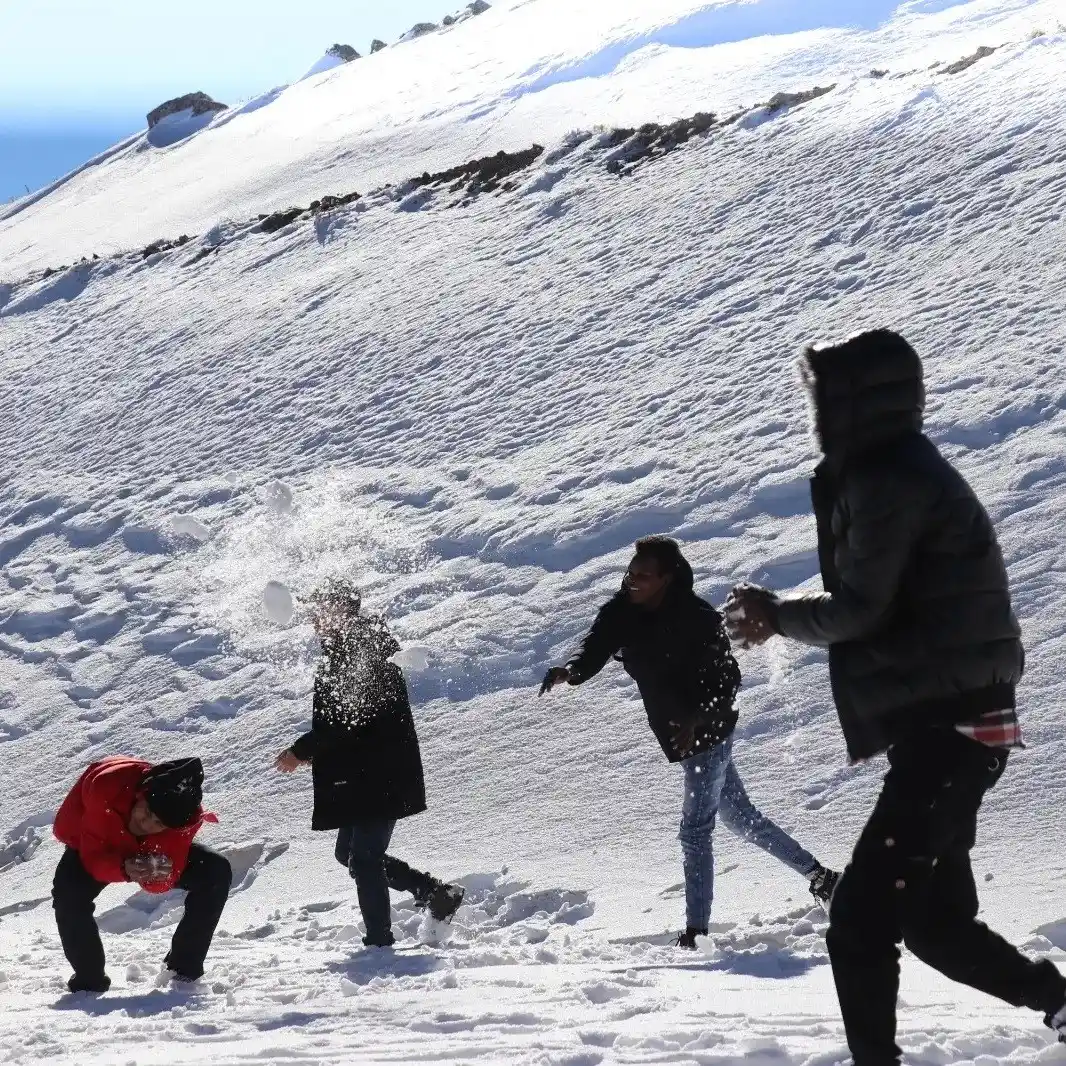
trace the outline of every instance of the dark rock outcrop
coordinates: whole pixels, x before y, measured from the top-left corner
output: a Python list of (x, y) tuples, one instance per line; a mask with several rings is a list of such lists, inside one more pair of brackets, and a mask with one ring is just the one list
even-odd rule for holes
[(994, 54), (998, 48), (986, 46), (980, 46), (975, 53), (948, 65), (937, 71), (942, 75), (955, 75), (968, 69), (981, 60)]
[(226, 110), (228, 106), (214, 100), (206, 94), (198, 91), (167, 101), (148, 113), (147, 122), (150, 130), (166, 117), (189, 109), (194, 116)]
[(416, 24), (400, 38), (401, 42), (415, 39), (433, 32), (440, 28), (436, 23), (421, 22)]
[(426, 173), (407, 182), (408, 188), (448, 185), (451, 192), (457, 192), (464, 189), (468, 196), (472, 197), (484, 192), (492, 192), (502, 187), (506, 190), (514, 187), (513, 183), (508, 183), (505, 179), (519, 171), (527, 168), (543, 154), (545, 148), (535, 144), (527, 150), (509, 153), (502, 150), (494, 155), (479, 158), (438, 173)]
[(304, 209), (299, 207), (293, 207), (265, 215), (260, 215), (260, 231), (267, 233), (273, 233), (288, 225), (304, 213)]
[(387, 47), (387, 43), (379, 39), (375, 39), (371, 42), (370, 53), (374, 54), (383, 50)]
[(328, 50), (326, 54), (342, 60), (347, 63), (355, 60), (361, 58), (359, 53), (351, 46), (346, 44), (334, 43)]

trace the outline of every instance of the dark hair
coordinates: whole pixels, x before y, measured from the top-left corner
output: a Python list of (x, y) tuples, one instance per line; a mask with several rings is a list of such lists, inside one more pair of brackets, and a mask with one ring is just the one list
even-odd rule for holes
[(358, 587), (350, 580), (345, 577), (328, 577), (309, 595), (308, 600), (313, 607), (340, 606), (357, 613), (361, 607), (361, 593)]
[(694, 584), (694, 575), (691, 565), (685, 558), (677, 541), (662, 535), (653, 535), (639, 539), (635, 544), (636, 555), (654, 559), (661, 574), (670, 574), (673, 578), (675, 585), (687, 591), (692, 591)]

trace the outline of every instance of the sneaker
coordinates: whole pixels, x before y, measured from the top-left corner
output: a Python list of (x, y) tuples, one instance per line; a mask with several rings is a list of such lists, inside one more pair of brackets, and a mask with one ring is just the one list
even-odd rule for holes
[(820, 865), (809, 877), (811, 894), (828, 912), (831, 905), (832, 898), (842, 874)]
[(433, 892), (427, 902), (429, 913), (434, 920), (444, 922), (450, 921), (463, 902), (465, 894), (465, 888), (461, 885), (441, 883)]
[(168, 977), (173, 980), (183, 983), (192, 983), (201, 979), (203, 975), (203, 971), (202, 967), (198, 972), (176, 966), (172, 962), (169, 953), (164, 959), (164, 966)]
[(1057, 1013), (1044, 1015), (1044, 1024), (1056, 1032), (1060, 1043), (1066, 1044), (1066, 1004)]
[(674, 944), (675, 947), (691, 950), (696, 950), (697, 946), (696, 940), (697, 936), (706, 936), (708, 931), (705, 929), (691, 927), (687, 927), (685, 931), (679, 934)]
[(74, 973), (68, 980), (67, 987), (71, 993), (78, 993), (83, 992), (95, 994), (104, 994), (110, 989), (111, 983), (110, 979), (106, 974), (93, 977), (85, 977)]

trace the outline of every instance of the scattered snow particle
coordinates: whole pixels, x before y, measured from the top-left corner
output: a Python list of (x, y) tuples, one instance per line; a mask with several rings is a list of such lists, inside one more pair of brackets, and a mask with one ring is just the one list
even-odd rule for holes
[(428, 670), (431, 652), (429, 648), (421, 646), (411, 646), (397, 651), (389, 660), (403, 670), (418, 673)]
[(239, 480), (238, 475), (234, 472), (228, 472), (224, 477), (227, 482), (232, 486), (236, 486)]
[(143, 973), (141, 967), (135, 963), (130, 963), (126, 969), (126, 979), (128, 983), (138, 983), (143, 980)]
[(295, 610), (293, 597), (289, 588), (284, 583), (272, 580), (267, 583), (263, 592), (263, 601), (268, 617), (274, 622), (280, 625), (288, 625), (292, 620)]

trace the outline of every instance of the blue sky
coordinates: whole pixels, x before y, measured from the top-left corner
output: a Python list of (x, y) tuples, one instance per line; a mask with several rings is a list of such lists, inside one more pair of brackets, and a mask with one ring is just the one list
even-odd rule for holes
[(228, 104), (300, 77), (334, 41), (348, 43), (364, 54), (375, 36), (391, 43), (416, 21), (434, 21), (463, 6), (463, 0), (263, 0), (185, 0), (175, 5), (148, 0), (0, 0), (0, 202), (44, 185), (144, 125), (144, 114), (163, 100), (199, 89)]

